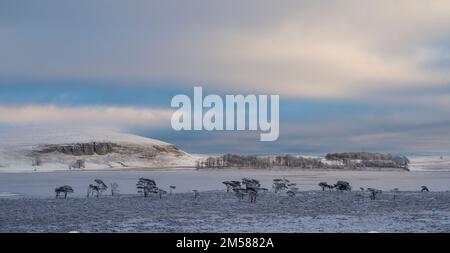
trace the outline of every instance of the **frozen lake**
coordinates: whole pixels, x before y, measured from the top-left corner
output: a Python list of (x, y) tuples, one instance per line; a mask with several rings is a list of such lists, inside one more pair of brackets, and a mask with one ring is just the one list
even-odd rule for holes
[(317, 184), (322, 181), (334, 183), (338, 180), (345, 180), (350, 182), (354, 190), (359, 190), (359, 187), (371, 187), (386, 190), (397, 188), (406, 191), (416, 191), (423, 185), (427, 185), (431, 191), (450, 191), (450, 172), (427, 172), (423, 171), (409, 172), (348, 171), (324, 171), (260, 170), (203, 170), (199, 171), (191, 170), (153, 170), (151, 171), (76, 171), (54, 172), (20, 173), (0, 173), (0, 197), (9, 197), (19, 195), (33, 197), (52, 197), (54, 193), (54, 188), (63, 185), (71, 185), (75, 191), (74, 196), (84, 196), (88, 185), (98, 178), (108, 184), (115, 182), (119, 184), (120, 193), (127, 194), (132, 194), (136, 192), (135, 184), (138, 178), (143, 177), (154, 179), (159, 187), (168, 190), (170, 185), (177, 186), (175, 192), (191, 192), (194, 188), (200, 191), (217, 190), (224, 190), (225, 186), (221, 182), (228, 180), (239, 180), (245, 177), (261, 180), (262, 187), (270, 189), (274, 178), (285, 177), (295, 183), (301, 191), (312, 190), (319, 190)]

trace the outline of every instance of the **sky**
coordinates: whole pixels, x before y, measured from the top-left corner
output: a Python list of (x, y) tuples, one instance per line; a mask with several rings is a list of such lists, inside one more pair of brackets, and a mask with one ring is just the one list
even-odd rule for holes
[[(349, 151), (373, 151), (397, 153), (424, 152), (450, 152), (450, 1), (379, 0), (330, 1), (206, 0), (175, 1), (171, 0), (126, 1), (112, 0), (45, 0), (37, 1), (15, 0), (0, 0), (0, 129), (35, 126), (43, 127), (88, 126), (111, 128), (171, 142), (191, 153), (243, 153), (252, 154), (319, 153)], [(280, 94), (280, 138), (274, 142), (259, 142), (259, 132), (243, 131), (174, 131), (170, 126), (170, 118), (174, 110), (170, 105), (171, 98), (178, 94), (193, 95), (193, 86), (202, 86), (204, 94)]]

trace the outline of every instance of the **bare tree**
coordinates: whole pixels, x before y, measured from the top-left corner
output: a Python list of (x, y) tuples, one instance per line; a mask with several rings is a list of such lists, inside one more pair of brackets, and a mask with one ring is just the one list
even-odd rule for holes
[(89, 196), (93, 196), (95, 192), (96, 197), (99, 198), (102, 194), (104, 192), (108, 189), (108, 187), (103, 181), (99, 179), (96, 179), (94, 180), (95, 184), (89, 184), (87, 192), (87, 198), (89, 198)]
[(396, 197), (396, 193), (400, 192), (399, 191), (399, 188), (395, 188), (390, 191), (393, 193), (393, 198), (395, 201)]
[(246, 193), (245, 189), (239, 188), (234, 188), (232, 189), (235, 193), (236, 198), (237, 197), (239, 201), (243, 200), (246, 194)]
[(38, 156), (34, 157), (32, 159), (32, 165), (33, 167), (37, 166), (41, 166), (42, 165), (42, 161), (40, 157)]
[(113, 196), (119, 193), (119, 185), (115, 182), (114, 182), (110, 184), (111, 194)]
[(168, 193), (164, 190), (159, 188), (157, 188), (153, 190), (155, 191), (154, 193), (158, 194), (159, 198), (162, 199), (162, 195), (164, 195)]
[(193, 190), (194, 194), (194, 199), (197, 199), (199, 196), (200, 195), (198, 190)]
[(272, 186), (276, 194), (277, 193), (288, 189), (289, 180), (288, 180), (284, 178), (282, 179), (274, 179), (273, 182), (273, 186)]
[(171, 185), (171, 186), (168, 187), (171, 189), (170, 192), (171, 195), (173, 190), (174, 191), (176, 188), (176, 186)]
[(145, 178), (140, 178), (138, 181), (138, 183), (136, 185), (138, 192), (144, 195), (144, 197), (147, 197), (149, 193), (154, 192), (156, 187), (156, 182), (153, 180)]
[(80, 159), (79, 159), (75, 161), (74, 161), (69, 164), (69, 170), (71, 170), (73, 168), (78, 169), (85, 168), (85, 161)]
[(64, 199), (68, 198), (67, 197), (67, 194), (75, 192), (74, 191), (72, 187), (68, 185), (65, 185), (60, 187), (55, 188), (56, 198), (60, 198), (59, 197), (62, 192), (64, 195)]
[(372, 188), (367, 188), (367, 189), (371, 194), (370, 198), (373, 200), (375, 200), (377, 195), (381, 194), (382, 192), (383, 191), (378, 189)]

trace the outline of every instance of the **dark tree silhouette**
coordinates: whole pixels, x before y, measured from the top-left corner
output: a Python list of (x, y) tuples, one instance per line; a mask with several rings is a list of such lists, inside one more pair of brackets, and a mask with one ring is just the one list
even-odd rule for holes
[(288, 179), (282, 178), (284, 179), (274, 179), (273, 182), (273, 186), (272, 186), (276, 194), (277, 193), (288, 189), (288, 184), (290, 183)]
[(118, 192), (119, 194), (119, 185), (115, 182), (114, 182), (110, 184), (111, 194), (113, 196), (117, 194)]
[(138, 181), (138, 183), (136, 185), (138, 193), (140, 193), (144, 195), (144, 197), (147, 197), (149, 193), (153, 192), (157, 189), (156, 184), (157, 183), (153, 180), (145, 178), (140, 178)]
[(351, 191), (352, 188), (351, 187), (350, 183), (346, 181), (337, 181), (337, 182), (334, 186), (335, 189), (336, 187), (336, 190), (341, 191)]
[(429, 190), (427, 186), (421, 186), (421, 192), (429, 192)]
[(93, 196), (95, 192), (97, 198), (104, 192), (108, 189), (108, 187), (103, 181), (99, 179), (96, 179), (94, 180), (95, 184), (89, 184), (87, 192), (87, 198), (89, 198), (89, 196)]
[(367, 190), (371, 193), (370, 198), (373, 200), (375, 200), (377, 195), (378, 195), (382, 193), (382, 190), (377, 189), (373, 188), (367, 188)]
[(75, 192), (74, 191), (72, 187), (68, 185), (65, 185), (60, 187), (55, 188), (56, 198), (60, 198), (59, 197), (62, 192), (64, 195), (64, 199), (68, 198), (67, 197), (67, 194)]
[(324, 191), (326, 190), (324, 189), (328, 187), (328, 183), (326, 182), (321, 182), (317, 185), (320, 185), (318, 186), (322, 188), (322, 191)]
[(42, 161), (40, 157), (38, 156), (34, 157), (32, 159), (32, 166), (40, 166), (42, 165)]
[(396, 199), (396, 195), (399, 191), (399, 188), (395, 188), (390, 191), (393, 192), (393, 199), (395, 200)]
[(290, 197), (294, 197), (296, 194), (294, 191), (290, 190), (285, 193)]
[(235, 196), (237, 197), (239, 201), (243, 200), (246, 194), (246, 191), (244, 189), (240, 188), (234, 188), (232, 189), (234, 193), (235, 191)]
[(198, 190), (193, 190), (194, 194), (194, 199), (197, 199), (198, 198), (200, 194), (199, 194)]
[(168, 187), (170, 188), (170, 194), (172, 194), (172, 190), (173, 192), (176, 188), (177, 187), (172, 185)]

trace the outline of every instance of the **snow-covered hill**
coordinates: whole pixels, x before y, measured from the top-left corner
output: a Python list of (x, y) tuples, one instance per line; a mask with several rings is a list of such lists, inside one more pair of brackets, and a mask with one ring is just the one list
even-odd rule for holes
[[(53, 129), (31, 128), (23, 128), (19, 129), (0, 129), (0, 172), (49, 171), (68, 170), (71, 164), (73, 169), (83, 169), (87, 170), (110, 169), (161, 168), (176, 167), (194, 167), (197, 158), (179, 149), (174, 145), (157, 140), (134, 135), (105, 130), (93, 129)], [(81, 163), (82, 167), (78, 168)]]

